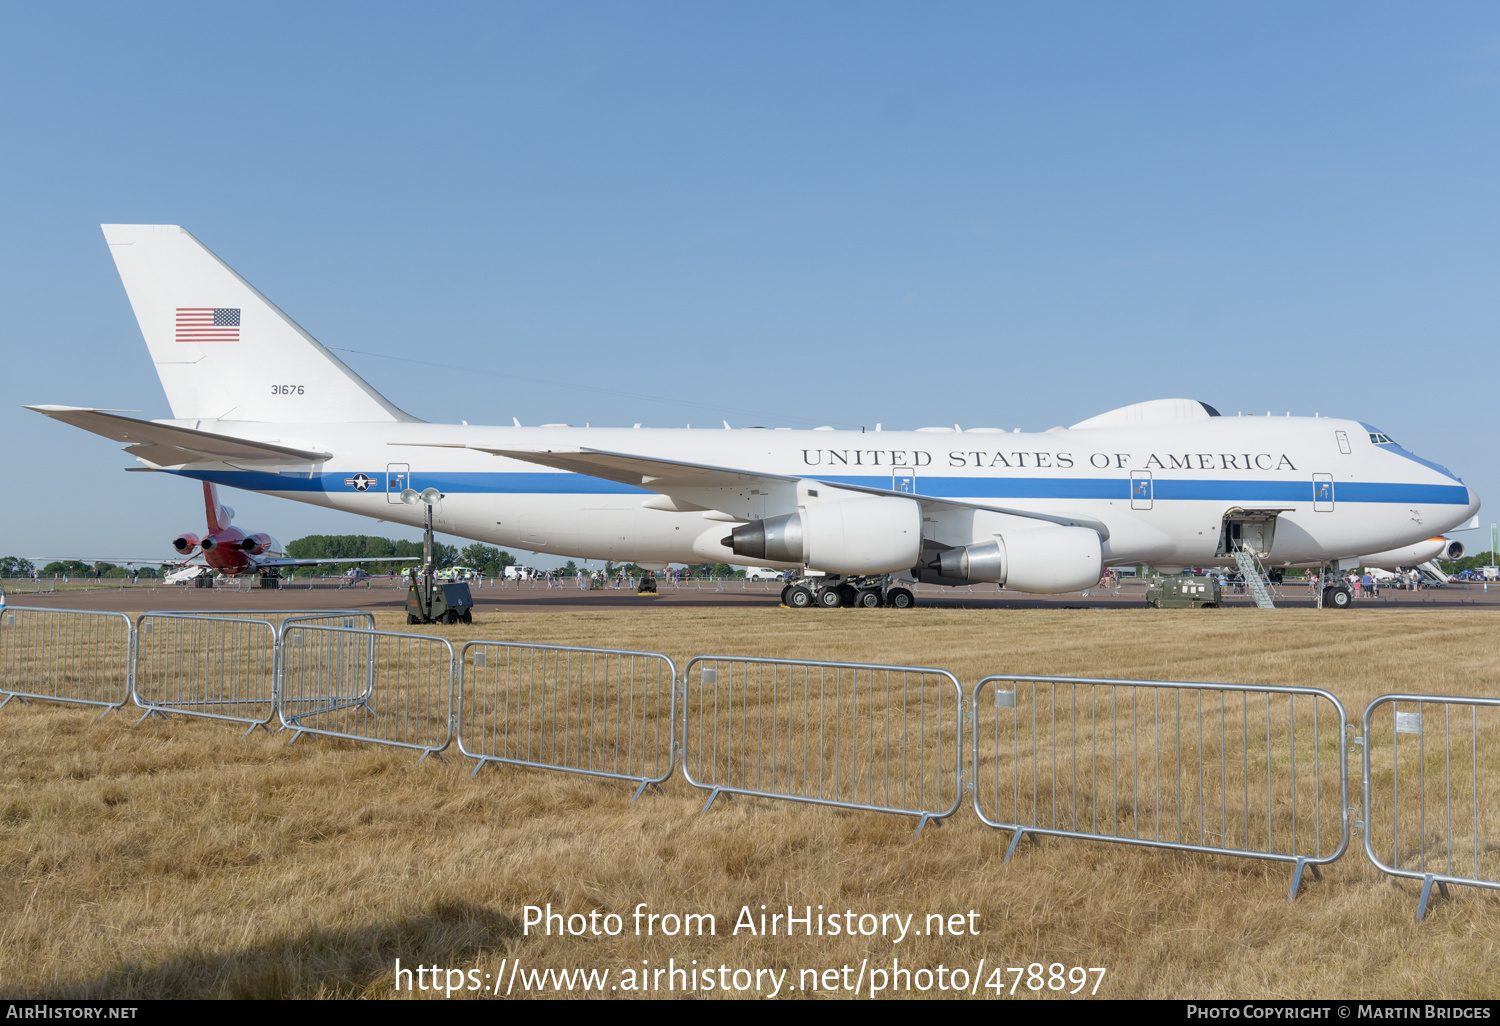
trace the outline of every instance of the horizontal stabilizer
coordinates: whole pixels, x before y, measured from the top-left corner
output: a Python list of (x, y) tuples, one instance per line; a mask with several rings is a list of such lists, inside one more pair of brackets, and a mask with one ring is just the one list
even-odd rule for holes
[(44, 405), (26, 407), (44, 415), (116, 441), (129, 443), (124, 451), (158, 467), (172, 467), (205, 462), (222, 462), (237, 465), (283, 465), (299, 463), (320, 463), (331, 458), (331, 454), (300, 449), (272, 443), (252, 441), (178, 426), (138, 420), (89, 408)]

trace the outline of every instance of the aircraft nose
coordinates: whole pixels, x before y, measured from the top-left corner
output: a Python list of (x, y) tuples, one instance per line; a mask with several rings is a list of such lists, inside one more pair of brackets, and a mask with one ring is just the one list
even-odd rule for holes
[(1467, 515), (1472, 516), (1477, 514), (1481, 505), (1480, 499), (1472, 488), (1467, 488), (1469, 503), (1468, 501)]

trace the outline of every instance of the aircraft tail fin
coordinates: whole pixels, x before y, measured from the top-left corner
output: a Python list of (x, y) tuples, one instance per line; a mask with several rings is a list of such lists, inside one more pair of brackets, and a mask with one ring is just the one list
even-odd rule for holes
[(174, 225), (101, 225), (176, 420), (254, 421), (280, 423), (411, 422), (418, 420), (399, 410), (189, 233)]
[(220, 503), (215, 485), (204, 480), (203, 486), (207, 527), (210, 534), (224, 530), (229, 527), (233, 516), (233, 511), (224, 506)]

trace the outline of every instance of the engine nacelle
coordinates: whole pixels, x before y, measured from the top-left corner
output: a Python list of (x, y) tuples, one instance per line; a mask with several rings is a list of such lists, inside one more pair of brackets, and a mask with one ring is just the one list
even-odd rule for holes
[(193, 533), (185, 532), (172, 542), (174, 549), (181, 554), (186, 555), (190, 554), (199, 544), (200, 540), (199, 536)]
[(1067, 526), (1054, 526), (1013, 532), (989, 542), (982, 542), (942, 551), (934, 568), (941, 577), (961, 581), (980, 581), (996, 583), (1013, 590), (1035, 593), (1061, 593), (1087, 589), (1098, 583), (1102, 570), (1102, 548), (1099, 533), (1086, 528)]
[(810, 504), (793, 513), (739, 526), (722, 542), (736, 554), (757, 561), (799, 563), (821, 572), (844, 574), (877, 574), (907, 570), (917, 563), (921, 547), (921, 505), (913, 499), (862, 497)]
[(264, 533), (256, 533), (248, 536), (241, 541), (239, 546), (242, 550), (251, 555), (261, 555), (272, 549), (275, 543), (273, 538), (269, 535)]
[(1416, 567), (1427, 561), (1440, 559), (1451, 560), (1461, 558), (1464, 551), (1462, 543), (1439, 536), (1409, 546), (1361, 556), (1358, 565), (1388, 569)]

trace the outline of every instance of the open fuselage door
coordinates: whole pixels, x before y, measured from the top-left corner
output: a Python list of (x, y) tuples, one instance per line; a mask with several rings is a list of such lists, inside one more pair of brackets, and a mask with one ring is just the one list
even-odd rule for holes
[(1237, 507), (1227, 510), (1223, 517), (1220, 540), (1216, 556), (1232, 558), (1236, 552), (1247, 552), (1260, 560), (1269, 556), (1273, 546), (1277, 518), (1280, 513), (1291, 511), (1284, 508), (1262, 509), (1249, 509)]

